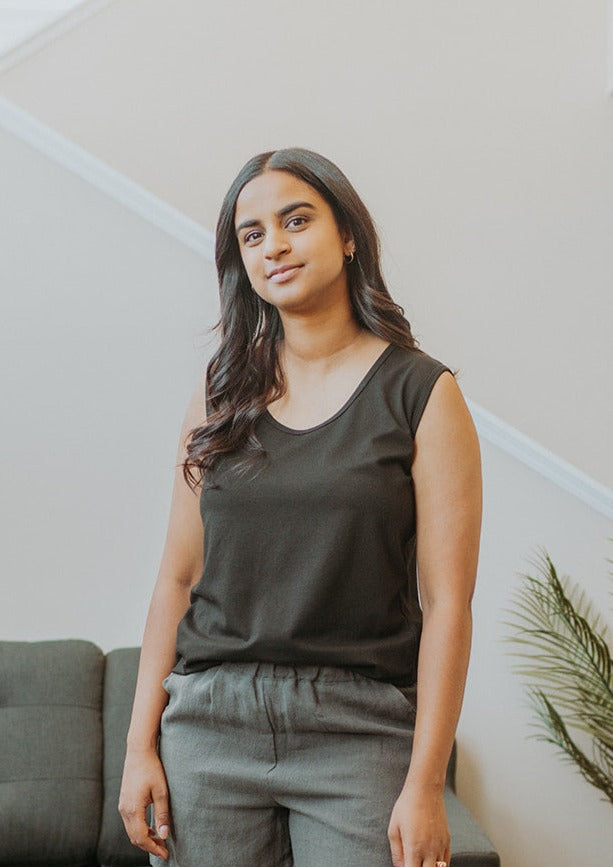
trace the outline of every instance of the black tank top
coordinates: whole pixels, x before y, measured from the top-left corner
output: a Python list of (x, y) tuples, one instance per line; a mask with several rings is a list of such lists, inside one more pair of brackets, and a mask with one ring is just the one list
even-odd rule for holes
[(403, 687), (416, 683), (417, 657), (422, 618), (417, 593), (415, 546), (415, 503), (411, 471), (414, 435), (435, 381), (448, 367), (420, 350), (407, 350), (390, 344), (380, 355), (345, 404), (329, 420), (305, 430), (291, 430), (265, 412), (257, 422), (256, 433), (267, 453), (267, 462), (254, 477), (241, 477), (231, 468), (236, 455), (226, 457), (207, 479), (199, 500), (204, 530), (204, 564), (201, 579), (191, 591), (191, 605), (178, 627), (176, 673), (186, 674), (228, 661), (255, 661), (344, 667)]

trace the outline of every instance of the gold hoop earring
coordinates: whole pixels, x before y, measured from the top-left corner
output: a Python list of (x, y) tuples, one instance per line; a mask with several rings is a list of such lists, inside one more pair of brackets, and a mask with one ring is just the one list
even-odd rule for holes
[(351, 264), (354, 260), (354, 255), (353, 250), (347, 257), (347, 254), (344, 255), (344, 259), (346, 264)]

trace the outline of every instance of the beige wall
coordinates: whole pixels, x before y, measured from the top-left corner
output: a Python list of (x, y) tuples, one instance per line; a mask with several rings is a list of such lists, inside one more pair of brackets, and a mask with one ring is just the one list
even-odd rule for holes
[(478, 0), (463, 3), (384, 0), (380, 3), (313, 0), (299, 7), (277, 0), (208, 4), (191, 0), (171, 5), (161, 0), (119, 0), (1, 77), (1, 93), (212, 229), (224, 191), (241, 164), (256, 151), (296, 144), (318, 149), (339, 163), (363, 194), (382, 231), (389, 284), (404, 305), (424, 348), (462, 370), (462, 385), (476, 401), (605, 484), (613, 486), (613, 459), (609, 443), (613, 422), (611, 393), (613, 297), (613, 100), (605, 92), (605, 2), (494, 2)]
[[(300, 144), (320, 150), (340, 164), (362, 193), (381, 229), (389, 284), (404, 305), (425, 350), (462, 369), (460, 384), (467, 395), (598, 479), (612, 486), (610, 373), (612, 357), (613, 102), (604, 91), (604, 3), (373, 3), (312, 1), (303, 8), (280, 2), (222, 4), (120, 0), (1, 77), (1, 93), (211, 229), (227, 184), (247, 157), (265, 148)], [(199, 333), (216, 318), (215, 276), (210, 264), (11, 137), (0, 134), (1, 183), (2, 303), (0, 354), (7, 377), (2, 472), (3, 573), (11, 583), (11, 601), (0, 613), (2, 635), (8, 638), (85, 637), (106, 648), (138, 643), (163, 541), (180, 417), (204, 353)], [(610, 809), (548, 746), (532, 742), (523, 692), (502, 649), (504, 606), (536, 546), (546, 545), (561, 570), (577, 578), (605, 614), (610, 603), (605, 557), (611, 557), (611, 522), (484, 442), (485, 515), (475, 612), (473, 657), (459, 734), (459, 789), (501, 851), (504, 867), (574, 867), (582, 863), (608, 863)]]

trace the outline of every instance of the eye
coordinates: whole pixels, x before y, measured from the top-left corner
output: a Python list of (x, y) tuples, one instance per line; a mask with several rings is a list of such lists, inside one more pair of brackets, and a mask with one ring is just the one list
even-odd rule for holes
[[(286, 225), (287, 228), (300, 228), (304, 223), (308, 222), (308, 218), (303, 216), (296, 216), (289, 219)], [(257, 242), (262, 234), (259, 230), (254, 230), (246, 234), (243, 239), (243, 244), (248, 245)]]

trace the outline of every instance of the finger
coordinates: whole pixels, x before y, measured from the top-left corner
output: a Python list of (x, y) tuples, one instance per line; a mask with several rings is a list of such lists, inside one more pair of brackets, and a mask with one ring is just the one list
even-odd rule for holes
[(124, 819), (124, 822), (129, 839), (132, 844), (151, 854), (156, 855), (164, 859), (168, 859), (168, 851), (164, 841), (158, 837), (155, 831), (149, 827), (142, 816), (136, 816), (135, 813)]
[(403, 850), (400, 832), (398, 827), (393, 827), (388, 830), (388, 838), (390, 846), (393, 867), (403, 867), (404, 863)]
[(170, 829), (170, 822), (168, 794), (166, 789), (160, 789), (152, 792), (153, 798), (153, 806), (155, 827), (159, 838), (163, 840), (167, 839)]
[(434, 867), (439, 867), (439, 865), (443, 864), (447, 867), (451, 867), (451, 851), (449, 841), (444, 846), (443, 853), (436, 858), (434, 862)]
[(411, 846), (408, 844), (403, 846), (404, 856), (404, 860), (400, 862), (401, 867), (434, 867), (435, 862), (429, 860), (417, 846)]
[(169, 855), (168, 849), (164, 839), (160, 838), (156, 830), (149, 827), (148, 831), (150, 839), (148, 842), (155, 848), (150, 849), (146, 849), (146, 851), (159, 856), (166, 860), (168, 859)]

